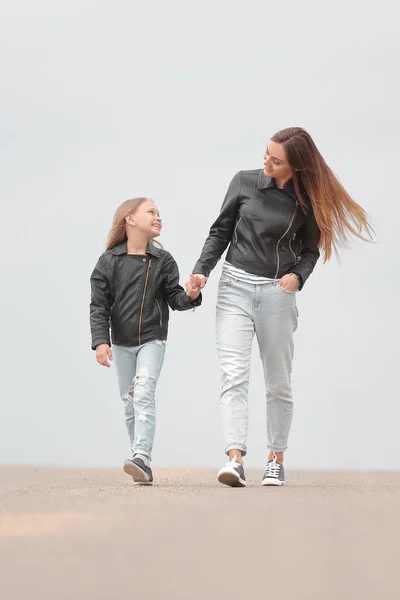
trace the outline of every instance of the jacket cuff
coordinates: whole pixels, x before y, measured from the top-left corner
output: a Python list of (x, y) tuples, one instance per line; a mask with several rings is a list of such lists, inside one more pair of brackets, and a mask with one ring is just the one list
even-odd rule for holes
[(292, 273), (298, 276), (299, 280), (299, 290), (300, 292), (303, 287), (305, 282), (303, 275), (296, 270), (296, 269), (289, 270), (291, 271), (289, 272)]
[(193, 301), (189, 298), (191, 306), (192, 307), (194, 308), (201, 305), (202, 303), (202, 293), (200, 292), (199, 296), (194, 300)]
[(200, 262), (197, 262), (194, 267), (192, 271), (193, 274), (199, 274), (203, 275), (208, 278), (210, 274), (210, 271), (205, 268)]
[(104, 344), (106, 344), (111, 347), (111, 343), (109, 338), (107, 339), (101, 338), (103, 339), (96, 339), (92, 341), (92, 350), (96, 350), (97, 346)]

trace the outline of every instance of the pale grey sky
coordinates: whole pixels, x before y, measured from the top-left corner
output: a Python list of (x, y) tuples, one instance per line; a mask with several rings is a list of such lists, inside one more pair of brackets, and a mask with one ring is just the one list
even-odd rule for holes
[[(156, 2), (73, 0), (59, 2), (15, 0), (0, 7), (0, 132), (2, 216), (1, 220), (3, 285), (0, 299), (4, 337), (0, 399), (0, 463), (119, 466), (130, 451), (114, 372), (98, 366), (90, 346), (88, 315), (90, 273), (103, 248), (116, 206), (127, 198), (145, 194), (156, 201), (164, 219), (162, 241), (180, 264), (182, 283), (190, 272), (232, 177), (238, 170), (261, 167), (263, 151), (269, 137), (281, 128), (293, 125), (307, 127), (326, 159), (356, 200), (371, 213), (380, 240), (375, 246), (359, 243), (324, 267), (321, 261), (298, 298), (300, 318), (296, 339), (294, 374), (295, 414), (286, 463), (292, 468), (400, 468), (398, 365), (399, 355), (399, 249), (398, 142), (400, 135), (398, 74), (399, 58), (397, 3), (334, 2), (328, 10), (323, 2), (185, 1)], [(154, 454), (155, 466), (220, 466), (225, 459), (218, 407), (220, 377), (214, 337), (214, 313), (220, 262), (205, 291), (203, 306), (194, 313), (173, 314), (166, 358), (158, 389), (158, 422)], [(248, 465), (262, 466), (265, 456), (265, 406), (262, 373), (255, 344), (252, 368)]]

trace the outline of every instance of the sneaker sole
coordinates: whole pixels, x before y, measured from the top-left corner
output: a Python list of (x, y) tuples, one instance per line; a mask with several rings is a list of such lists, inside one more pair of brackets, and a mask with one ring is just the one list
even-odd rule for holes
[(262, 486), (282, 486), (285, 482), (274, 479), (266, 478), (266, 479), (262, 481)]
[(247, 485), (246, 481), (241, 479), (239, 475), (229, 470), (220, 470), (217, 476), (218, 481), (223, 484), (232, 487), (246, 487)]
[(149, 476), (139, 467), (133, 463), (129, 462), (130, 463), (125, 463), (123, 468), (125, 472), (132, 477), (135, 483), (142, 485), (146, 485), (151, 486), (153, 482), (149, 480)]

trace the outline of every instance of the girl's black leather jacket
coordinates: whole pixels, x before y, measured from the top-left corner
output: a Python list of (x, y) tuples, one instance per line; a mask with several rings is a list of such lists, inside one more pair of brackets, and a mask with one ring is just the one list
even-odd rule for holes
[(178, 266), (170, 253), (150, 243), (147, 248), (146, 256), (127, 255), (127, 242), (125, 241), (101, 255), (91, 275), (90, 323), (93, 349), (100, 344), (110, 344), (110, 324), (112, 342), (119, 345), (130, 346), (138, 346), (150, 341), (167, 339), (170, 306), (173, 310), (187, 310), (200, 305), (202, 300), (201, 294), (193, 303), (180, 285)]

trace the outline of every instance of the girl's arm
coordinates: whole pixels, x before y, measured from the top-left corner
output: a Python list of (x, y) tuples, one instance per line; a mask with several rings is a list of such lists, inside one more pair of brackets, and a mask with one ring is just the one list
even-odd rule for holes
[(170, 253), (166, 253), (167, 255), (164, 273), (163, 288), (163, 292), (168, 304), (172, 310), (184, 311), (201, 305), (202, 299), (201, 292), (194, 301), (190, 299), (183, 288), (179, 283), (179, 270), (176, 262)]
[(201, 274), (207, 277), (218, 262), (231, 240), (237, 217), (238, 207), (238, 199), (240, 194), (242, 173), (238, 172), (231, 181), (218, 217), (211, 227), (208, 238), (206, 240), (199, 258), (193, 270), (193, 274)]
[(103, 266), (100, 258), (95, 267), (90, 278), (91, 288), (90, 321), (92, 344), (92, 348), (94, 351), (98, 345), (105, 344), (111, 347), (109, 326), (110, 322), (110, 316), (111, 300), (109, 280)]

